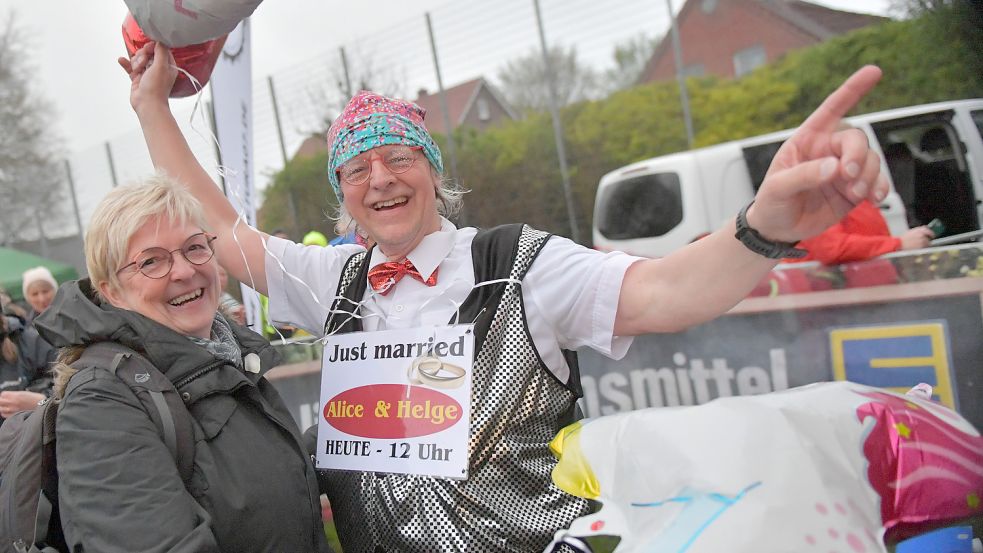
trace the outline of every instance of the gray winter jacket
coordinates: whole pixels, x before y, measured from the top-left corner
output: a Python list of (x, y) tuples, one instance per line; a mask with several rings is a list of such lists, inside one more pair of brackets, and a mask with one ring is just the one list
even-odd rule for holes
[(275, 353), (267, 341), (240, 326), (233, 328), (244, 355), (256, 352), (262, 360), (260, 374), (251, 374), (220, 360), (185, 337), (134, 312), (115, 308), (94, 298), (87, 280), (62, 285), (51, 307), (34, 322), (43, 337), (58, 348), (111, 340), (141, 352), (175, 384), (195, 422), (194, 470), (189, 489), (184, 487), (175, 464), (156, 428), (128, 386), (103, 368), (83, 367), (71, 379), (59, 409), (56, 429), (61, 519), (70, 550), (77, 552), (330, 552), (323, 532), (318, 488), (313, 467), (289, 413), (275, 389), (261, 376), (275, 364)]
[(6, 318), (7, 334), (17, 347), (18, 354), (15, 361), (9, 362), (0, 354), (0, 390), (6, 389), (15, 390), (27, 390), (50, 395), (51, 380), (50, 373), (51, 364), (55, 361), (56, 353), (55, 349), (41, 338), (31, 324), (25, 324), (23, 320), (15, 316), (0, 314)]

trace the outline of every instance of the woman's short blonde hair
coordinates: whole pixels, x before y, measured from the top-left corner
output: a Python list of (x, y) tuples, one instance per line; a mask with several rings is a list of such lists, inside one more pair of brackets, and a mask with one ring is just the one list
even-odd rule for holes
[(179, 225), (191, 223), (207, 230), (202, 206), (185, 187), (170, 177), (159, 173), (136, 183), (113, 189), (96, 207), (86, 232), (84, 249), (87, 268), (94, 290), (99, 290), (99, 283), (108, 282), (111, 287), (118, 289), (120, 282), (116, 274), (125, 259), (131, 238), (147, 221), (157, 217), (167, 219)]

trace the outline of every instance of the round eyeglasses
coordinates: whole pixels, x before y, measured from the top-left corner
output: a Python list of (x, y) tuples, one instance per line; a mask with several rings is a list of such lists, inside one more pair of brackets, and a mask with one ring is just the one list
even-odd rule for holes
[(180, 248), (169, 251), (163, 248), (155, 247), (144, 250), (137, 256), (136, 260), (121, 268), (117, 271), (117, 275), (121, 272), (131, 267), (135, 267), (138, 271), (148, 278), (157, 279), (163, 278), (169, 274), (173, 266), (175, 252), (179, 252), (192, 265), (203, 265), (214, 257), (214, 251), (211, 244), (218, 237), (202, 232), (190, 236)]
[[(423, 148), (419, 146), (404, 146), (400, 145), (392, 147), (381, 155), (382, 162), (391, 173), (398, 174), (404, 173), (410, 169), (417, 158), (417, 152)], [(358, 186), (367, 182), (371, 176), (372, 166), (368, 156), (360, 158), (354, 158), (341, 165), (337, 171), (340, 180), (351, 186)]]

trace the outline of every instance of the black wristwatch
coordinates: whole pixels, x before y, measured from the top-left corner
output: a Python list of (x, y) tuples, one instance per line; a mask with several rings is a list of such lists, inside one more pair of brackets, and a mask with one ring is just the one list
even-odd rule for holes
[(754, 229), (749, 226), (746, 215), (749, 208), (754, 203), (753, 200), (738, 213), (736, 220), (736, 230), (735, 237), (746, 247), (753, 252), (770, 259), (799, 258), (806, 256), (808, 251), (794, 247), (793, 243), (776, 242), (765, 239)]

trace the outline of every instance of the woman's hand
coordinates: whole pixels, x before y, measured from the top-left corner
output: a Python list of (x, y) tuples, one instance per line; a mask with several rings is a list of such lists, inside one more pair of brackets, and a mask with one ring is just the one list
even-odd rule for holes
[(869, 146), (866, 135), (862, 130), (842, 127), (841, 120), (877, 83), (882, 73), (877, 66), (865, 66), (856, 72), (825, 100), (779, 149), (747, 215), (749, 225), (770, 240), (793, 243), (817, 234), (838, 221), (857, 204), (866, 199), (877, 205), (888, 192), (888, 182), (881, 172), (880, 158)]
[(34, 392), (24, 391), (5, 391), (0, 393), (0, 416), (7, 418), (18, 412), (29, 410), (33, 409), (41, 401), (46, 398), (43, 394)]
[(118, 63), (127, 73), (131, 81), (130, 104), (139, 117), (143, 109), (154, 107), (168, 106), (168, 98), (178, 74), (177, 66), (170, 50), (162, 44), (157, 42), (148, 42), (129, 59), (122, 57), (118, 58)]

